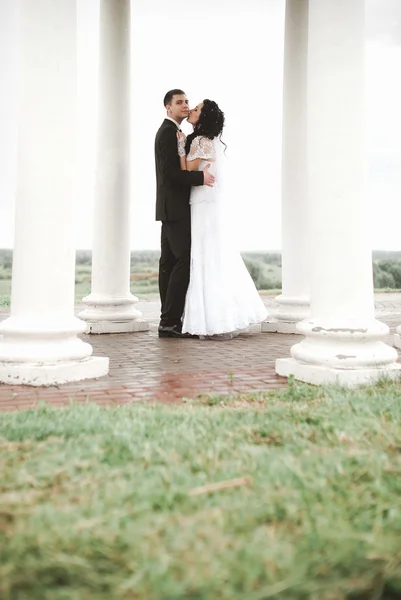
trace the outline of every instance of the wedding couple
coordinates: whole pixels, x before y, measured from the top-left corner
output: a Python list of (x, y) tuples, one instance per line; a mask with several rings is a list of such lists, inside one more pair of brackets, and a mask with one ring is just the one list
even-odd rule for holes
[[(232, 238), (233, 234), (228, 224), (229, 200), (224, 193), (224, 144), (221, 140), (224, 123), (224, 114), (213, 100), (205, 100), (190, 110), (187, 97), (181, 89), (174, 89), (166, 93), (164, 100), (167, 116), (156, 134), (155, 145), (156, 180), (157, 184), (156, 219), (162, 222), (161, 235), (161, 255), (159, 265), (159, 287), (161, 302), (161, 317), (158, 331), (159, 337), (172, 338), (204, 337), (209, 338), (230, 338), (251, 324), (263, 321), (267, 317), (267, 312)], [(193, 127), (193, 133), (186, 139), (179, 127), (185, 118)]]

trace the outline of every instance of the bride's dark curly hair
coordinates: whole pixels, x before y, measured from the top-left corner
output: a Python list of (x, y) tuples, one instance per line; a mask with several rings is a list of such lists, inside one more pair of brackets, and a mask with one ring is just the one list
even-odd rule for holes
[(194, 127), (194, 132), (187, 137), (186, 148), (186, 153), (188, 154), (192, 140), (196, 137), (200, 136), (208, 138), (212, 140), (217, 136), (226, 148), (226, 144), (221, 139), (221, 137), (225, 122), (225, 117), (223, 112), (219, 107), (216, 102), (208, 99), (203, 100), (203, 106), (198, 121)]

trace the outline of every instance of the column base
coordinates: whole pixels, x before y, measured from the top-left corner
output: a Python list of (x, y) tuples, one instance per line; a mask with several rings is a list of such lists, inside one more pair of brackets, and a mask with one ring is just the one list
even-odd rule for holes
[(300, 335), (299, 331), (298, 331), (296, 323), (286, 323), (277, 319), (273, 317), (267, 321), (263, 321), (262, 326), (262, 333), (294, 333)]
[(303, 364), (291, 358), (276, 359), (275, 367), (276, 373), (280, 376), (288, 377), (292, 374), (296, 380), (315, 385), (330, 384), (336, 383), (346, 387), (355, 387), (361, 385), (366, 385), (373, 384), (379, 380), (388, 379), (392, 381), (401, 381), (401, 364), (396, 363), (386, 367), (378, 368), (344, 369), (336, 369), (332, 367)]
[(49, 386), (56, 385), (61, 385), (66, 383), (101, 377), (108, 374), (109, 368), (109, 358), (105, 357), (91, 357), (77, 362), (71, 361), (54, 364), (16, 363), (0, 363), (0, 382), (11, 385)]
[(124, 321), (120, 322), (116, 321), (86, 321), (87, 326), (85, 332), (89, 334), (104, 334), (127, 333), (131, 333), (147, 331), (149, 330), (149, 325), (148, 321), (140, 319), (130, 321)]
[(394, 334), (394, 346), (400, 349), (401, 349), (401, 335), (397, 333), (398, 334)]
[(300, 335), (300, 333), (297, 329), (297, 322), (284, 322), (274, 318), (270, 318), (269, 321), (262, 322), (261, 327), (261, 332), (272, 333), (291, 334), (295, 334)]
[(261, 332), (291, 334), (301, 335), (297, 328), (297, 324), (307, 318), (310, 312), (310, 301), (308, 296), (290, 296), (281, 294), (275, 298), (278, 308), (269, 316), (268, 320), (262, 323)]
[(142, 313), (133, 306), (139, 301), (135, 296), (130, 293), (126, 295), (114, 296), (110, 296), (93, 293), (81, 301), (88, 306), (83, 311), (79, 313), (79, 318), (86, 323), (86, 333), (93, 334), (122, 333), (130, 333), (149, 330), (149, 325), (147, 321), (142, 318)]

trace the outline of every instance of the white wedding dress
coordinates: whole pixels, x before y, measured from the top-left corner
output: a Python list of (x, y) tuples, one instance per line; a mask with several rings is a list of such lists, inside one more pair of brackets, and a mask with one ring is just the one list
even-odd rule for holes
[(234, 242), (234, 238), (227, 216), (230, 208), (223, 192), (224, 166), (225, 157), (222, 144), (217, 137), (213, 140), (197, 137), (192, 141), (187, 160), (201, 158), (199, 170), (210, 164), (210, 170), (216, 177), (215, 185), (193, 187), (191, 191), (191, 256), (190, 281), (186, 297), (182, 331), (201, 336), (225, 339), (233, 337), (242, 330), (247, 329), (249, 325), (262, 322), (267, 316), (267, 311), (257, 291), (250, 275)]

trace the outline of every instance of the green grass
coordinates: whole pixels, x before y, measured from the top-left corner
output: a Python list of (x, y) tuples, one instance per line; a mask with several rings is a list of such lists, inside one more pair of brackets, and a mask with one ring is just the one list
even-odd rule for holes
[(9, 295), (11, 290), (11, 279), (0, 279), (0, 296), (7, 295)]
[[(147, 298), (154, 297), (158, 298), (159, 295), (158, 284), (152, 284), (131, 282), (131, 292), (139, 298)], [(81, 302), (84, 297), (90, 294), (91, 290), (91, 284), (87, 281), (76, 283), (75, 288), (75, 300), (77, 303)]]
[(270, 289), (262, 290), (264, 289), (258, 290), (260, 295), (267, 296), (274, 296), (281, 295), (282, 293), (282, 289), (281, 289), (275, 288), (277, 289)]
[(11, 300), (9, 295), (0, 295), (0, 308), (7, 308), (10, 306)]
[[(4, 600), (265, 600), (368, 600), (401, 599), (401, 394), (399, 384), (382, 383), (370, 389), (347, 391), (290, 384), (286, 390), (235, 399), (204, 397), (178, 408), (140, 405), (107, 409), (88, 404), (61, 409), (48, 408), (0, 415), (0, 598)], [(211, 491), (210, 484), (245, 477), (241, 486)]]
[[(158, 288), (158, 284), (153, 281), (148, 281), (146, 280), (142, 282), (131, 282), (131, 292), (139, 298), (158, 298), (159, 294)], [(0, 280), (0, 308), (10, 307), (11, 280)], [(75, 287), (75, 302), (80, 303), (85, 296), (90, 295), (91, 289), (91, 285), (90, 280), (82, 280), (84, 281), (77, 280)]]

